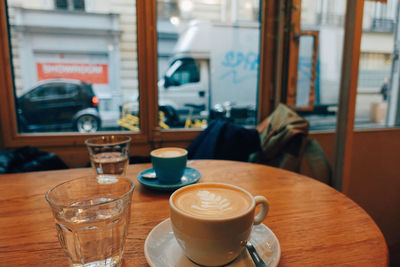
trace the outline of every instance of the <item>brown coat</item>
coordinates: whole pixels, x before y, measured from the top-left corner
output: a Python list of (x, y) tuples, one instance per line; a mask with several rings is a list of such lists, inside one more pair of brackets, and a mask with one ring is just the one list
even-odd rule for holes
[(298, 172), (299, 171), (302, 158), (307, 141), (308, 132), (309, 128), (309, 124), (307, 120), (302, 118), (284, 104), (279, 104), (273, 113), (258, 125), (257, 130), (259, 131), (262, 151), (251, 155), (249, 161), (260, 163), (289, 170)]

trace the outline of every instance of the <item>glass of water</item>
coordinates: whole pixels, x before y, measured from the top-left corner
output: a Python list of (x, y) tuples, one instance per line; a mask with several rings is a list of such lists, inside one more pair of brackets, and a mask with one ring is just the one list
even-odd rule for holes
[(90, 138), (85, 141), (89, 154), (91, 165), (96, 171), (100, 175), (125, 175), (126, 173), (129, 162), (129, 150), (131, 138), (127, 136), (113, 135), (108, 136), (103, 136)]
[(71, 267), (112, 267), (121, 266), (122, 259), (124, 248), (130, 217), (130, 210), (132, 193), (134, 188), (134, 184), (130, 179), (122, 177), (109, 177), (105, 179), (97, 176), (91, 176), (74, 179), (58, 185), (48, 191), (46, 195), (46, 199), (51, 206), (55, 219), (57, 232), (60, 243), (68, 258)]

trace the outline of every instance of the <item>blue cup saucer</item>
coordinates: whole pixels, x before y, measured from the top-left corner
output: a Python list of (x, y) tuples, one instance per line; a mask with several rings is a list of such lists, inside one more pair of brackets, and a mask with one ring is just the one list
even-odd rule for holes
[(172, 184), (163, 184), (159, 182), (157, 178), (149, 179), (150, 178), (145, 178), (142, 176), (152, 176), (154, 172), (154, 169), (152, 168), (147, 169), (139, 173), (137, 177), (138, 181), (145, 187), (149, 189), (151, 189), (159, 191), (172, 191), (184, 186), (196, 183), (199, 179), (200, 179), (201, 175), (199, 171), (193, 168), (187, 167), (185, 167), (184, 173), (182, 177), (179, 182)]

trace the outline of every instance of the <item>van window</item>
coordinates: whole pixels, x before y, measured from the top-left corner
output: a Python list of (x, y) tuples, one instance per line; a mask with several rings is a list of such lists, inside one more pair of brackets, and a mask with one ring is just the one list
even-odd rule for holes
[(178, 86), (189, 83), (193, 83), (201, 81), (200, 80), (200, 76), (198, 68), (194, 60), (192, 59), (179, 59), (181, 60), (177, 60), (173, 65), (178, 64), (180, 65), (170, 78), (170, 81), (171, 85)]

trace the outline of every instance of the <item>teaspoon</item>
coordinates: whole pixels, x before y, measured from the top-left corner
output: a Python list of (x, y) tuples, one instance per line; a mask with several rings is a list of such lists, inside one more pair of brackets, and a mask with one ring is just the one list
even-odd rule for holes
[(153, 179), (157, 179), (156, 174), (155, 172), (151, 172), (147, 173), (141, 174), (141, 177), (145, 179), (150, 179), (148, 180)]
[(267, 266), (263, 260), (257, 252), (253, 245), (249, 242), (251, 241), (247, 241), (247, 243), (245, 245), (248, 251), (254, 262), (256, 267), (267, 267)]

